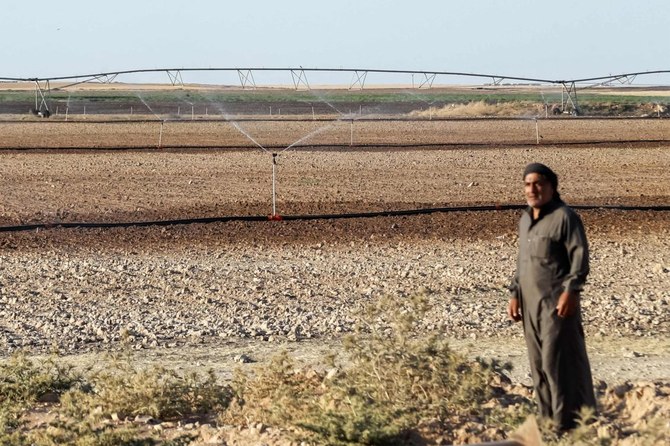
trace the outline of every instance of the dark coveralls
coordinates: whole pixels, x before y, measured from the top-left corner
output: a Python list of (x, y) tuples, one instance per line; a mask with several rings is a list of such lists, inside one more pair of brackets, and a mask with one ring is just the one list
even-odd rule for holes
[(542, 207), (538, 220), (534, 220), (530, 206), (523, 214), (519, 223), (519, 253), (516, 272), (510, 288), (514, 297), (518, 298), (521, 307), (524, 333), (528, 351), (535, 392), (541, 415), (553, 419), (559, 429), (566, 430), (575, 427), (575, 416), (582, 406), (596, 407), (591, 372), (586, 350), (579, 306), (573, 315), (562, 318), (558, 317), (556, 308), (559, 297), (564, 290), (581, 291), (589, 271), (588, 246), (583, 225), (578, 215), (560, 200), (553, 200)]

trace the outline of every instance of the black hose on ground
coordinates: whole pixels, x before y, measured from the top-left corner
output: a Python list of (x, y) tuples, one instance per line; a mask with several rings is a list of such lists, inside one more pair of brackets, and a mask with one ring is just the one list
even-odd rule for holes
[[(481, 212), (515, 210), (525, 209), (526, 205), (516, 204), (507, 204), (505, 205), (491, 205), (471, 206), (428, 208), (404, 210), (364, 212), (354, 213), (324, 214), (253, 216), (230, 216), (147, 221), (121, 222), (61, 222), (39, 223), (10, 226), (0, 226), (0, 232), (20, 232), (38, 230), (44, 230), (56, 228), (116, 228), (139, 227), (185, 225), (217, 223), (235, 221), (253, 222), (268, 221), (297, 221), (383, 217), (406, 216), (446, 212)], [(670, 211), (670, 205), (649, 205), (645, 206), (623, 205), (571, 205), (573, 209), (590, 210), (596, 209), (630, 211)]]

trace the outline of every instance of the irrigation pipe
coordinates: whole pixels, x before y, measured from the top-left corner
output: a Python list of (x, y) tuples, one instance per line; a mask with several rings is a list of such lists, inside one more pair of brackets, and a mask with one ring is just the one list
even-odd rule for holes
[[(257, 222), (279, 220), (271, 216), (228, 216), (149, 221), (121, 222), (62, 222), (40, 223), (11, 226), (0, 226), (0, 232), (20, 232), (45, 230), (57, 228), (117, 228), (163, 226), (218, 223), (234, 221)], [(326, 220), (401, 216), (408, 216), (437, 213), (460, 212), (490, 212), (526, 209), (526, 205), (516, 204), (507, 204), (505, 205), (492, 205), (428, 208), (405, 210), (328, 214), (283, 215), (280, 220), (295, 221)], [(646, 206), (606, 205), (571, 205), (572, 209), (592, 210), (651, 211), (666, 212), (670, 211), (670, 205)]]

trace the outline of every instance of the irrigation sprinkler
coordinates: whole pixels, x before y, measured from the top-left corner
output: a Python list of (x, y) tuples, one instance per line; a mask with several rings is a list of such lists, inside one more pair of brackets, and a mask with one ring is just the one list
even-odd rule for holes
[(162, 119), (160, 122), (159, 138), (158, 145), (158, 149), (161, 149), (162, 147), (162, 139), (164, 122)]
[(273, 152), (272, 157), (272, 216), (276, 215), (276, 176), (277, 154)]
[(272, 213), (269, 217), (269, 220), (278, 221), (282, 220), (281, 216), (277, 214), (276, 207), (276, 170), (278, 153), (272, 153)]
[[(271, 153), (270, 151), (261, 144), (250, 134), (235, 121), (232, 116), (229, 116), (221, 104), (216, 104), (216, 105), (224, 119), (256, 146), (264, 152), (267, 153)], [(277, 214), (276, 205), (276, 170), (278, 153), (272, 153), (272, 210), (272, 214), (268, 216), (268, 220), (272, 220), (276, 221), (283, 220), (281, 216)], [(286, 150), (292, 146), (290, 146), (283, 150)], [(161, 123), (161, 132), (162, 130), (162, 121)]]
[(536, 118), (535, 117), (535, 121), (536, 139), (536, 144), (540, 145), (538, 144), (540, 143), (539, 128), (538, 119)]

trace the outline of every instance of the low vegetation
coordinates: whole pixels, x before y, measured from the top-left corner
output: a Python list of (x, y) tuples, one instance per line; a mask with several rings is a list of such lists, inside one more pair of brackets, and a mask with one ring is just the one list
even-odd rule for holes
[[(268, 368), (255, 377), (239, 376), (234, 383), (235, 397), (231, 408), (222, 415), (222, 422), (236, 424), (249, 420), (271, 425), (288, 425), (299, 430), (301, 435), (317, 444), (405, 444), (414, 436), (439, 436), (463, 427), (475, 420), (482, 436), (496, 439), (519, 422), (526, 411), (507, 412), (504, 405), (492, 403), (497, 389), (493, 381), (499, 365), (468, 360), (450, 349), (442, 337), (437, 334), (415, 337), (417, 321), (426, 309), (424, 300), (418, 298), (399, 312), (389, 312), (389, 308), (397, 309), (397, 302), (382, 302), (370, 310), (356, 334), (345, 338), (345, 351), (348, 357), (347, 364), (339, 364), (334, 357), (322, 372), (309, 369), (296, 371), (289, 357), (285, 355), (277, 357)], [(498, 427), (486, 429), (485, 425)]]
[[(265, 368), (255, 368), (255, 373), (238, 371), (231, 383), (222, 383), (211, 373), (183, 375), (164, 367), (140, 368), (124, 356), (111, 358), (103, 370), (78, 373), (52, 359), (37, 362), (19, 354), (0, 364), (0, 445), (167, 445), (216, 443), (243, 431), (253, 433), (245, 442), (237, 437), (237, 444), (277, 444), (288, 440), (317, 445), (442, 444), (497, 440), (513, 432), (533, 410), (527, 390), (513, 385), (505, 378), (503, 364), (469, 360), (451, 349), (445, 341), (445, 333), (420, 331), (417, 326), (428, 309), (425, 298), (418, 296), (408, 301), (385, 300), (371, 306), (354, 334), (344, 340), (345, 353), (339, 357), (333, 354), (314, 367), (298, 368), (287, 353), (279, 353)], [(568, 437), (556, 438), (546, 426), (543, 435), (552, 444), (614, 445), (626, 437), (630, 444), (661, 444), (668, 439), (666, 413), (653, 399), (653, 392), (643, 391), (651, 400), (638, 398), (636, 406), (624, 397), (640, 392), (631, 386), (613, 389), (603, 396), (603, 413), (596, 417), (593, 413), (582, 413), (582, 424)], [(181, 428), (194, 423), (204, 428), (199, 430)], [(617, 415), (623, 413), (627, 418), (622, 421)]]
[(481, 100), (464, 103), (451, 104), (440, 107), (431, 107), (425, 110), (413, 112), (412, 116), (424, 118), (446, 118), (469, 117), (518, 117), (527, 116), (531, 117), (544, 116), (545, 112), (549, 114), (553, 114), (551, 105), (546, 111), (544, 105), (528, 101), (510, 102), (490, 102)]
[[(200, 112), (208, 106), (213, 114), (219, 108), (235, 104), (246, 107), (246, 113), (265, 113), (273, 105), (284, 110), (284, 114), (303, 113), (312, 105), (337, 104), (336, 109), (346, 110), (362, 107), (377, 113), (393, 104), (421, 109), (414, 116), (430, 115), (447, 117), (490, 116), (542, 116), (556, 114), (557, 106), (559, 111), (564, 98), (558, 87), (527, 86), (521, 87), (487, 87), (418, 89), (414, 88), (371, 88), (362, 90), (337, 88), (330, 89), (296, 90), (289, 88), (266, 88), (252, 89), (230, 88), (223, 89), (165, 86), (165, 88), (143, 89), (79, 89), (65, 90), (53, 89), (48, 96), (49, 108), (64, 110), (68, 108), (79, 111), (88, 105), (88, 113), (112, 116), (128, 110), (134, 106), (136, 113), (147, 113), (146, 104), (152, 107), (181, 107), (183, 112), (190, 116), (190, 106), (196, 107)], [(664, 91), (644, 90), (617, 91), (592, 89), (579, 94), (578, 99), (580, 114), (587, 116), (667, 116), (670, 100)], [(0, 89), (0, 115), (6, 106), (15, 107), (19, 103), (25, 104), (26, 112), (34, 101), (34, 91)], [(328, 112), (333, 113), (332, 105), (327, 105)]]

